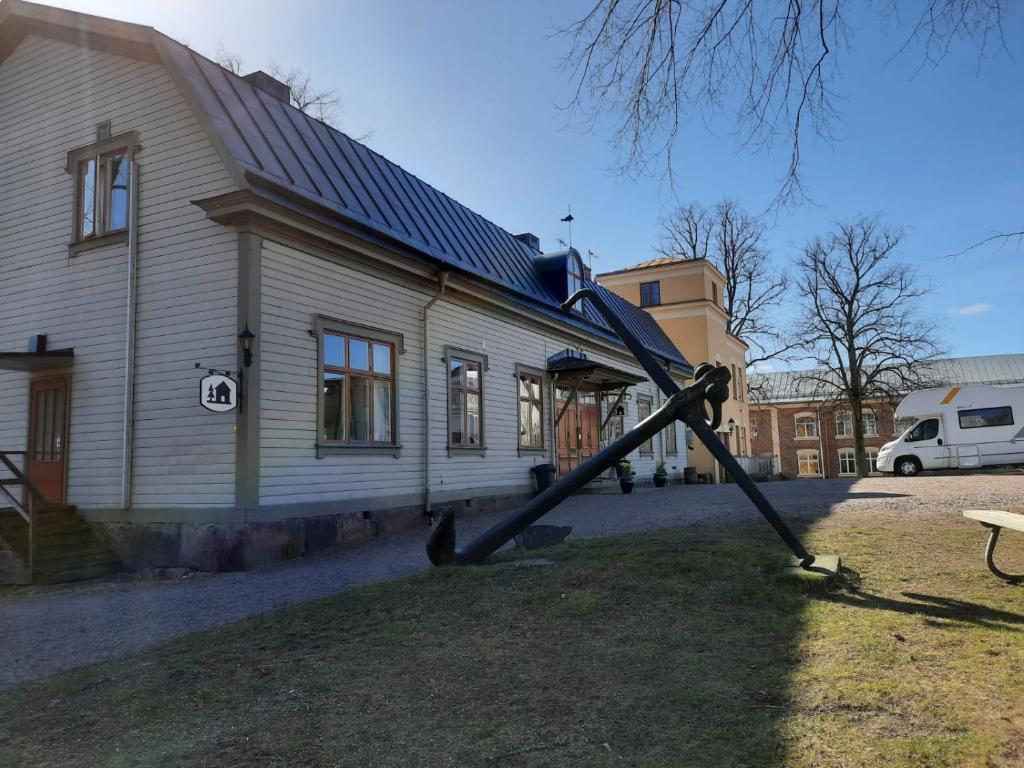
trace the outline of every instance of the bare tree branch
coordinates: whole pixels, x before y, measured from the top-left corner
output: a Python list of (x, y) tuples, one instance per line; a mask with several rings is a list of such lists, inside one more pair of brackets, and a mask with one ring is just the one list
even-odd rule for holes
[[(790, 155), (773, 206), (791, 203), (805, 196), (801, 180), (803, 144), (811, 137), (832, 141), (839, 117), (837, 92), (832, 89), (838, 74), (837, 54), (848, 48), (852, 37), (846, 18), (854, 4), (841, 0), (595, 0), (587, 12), (558, 32), (570, 45), (564, 63), (576, 87), (569, 112), (594, 122), (604, 113), (616, 120), (612, 138), (620, 152), (619, 171), (632, 174), (646, 172), (655, 161), (665, 159), (665, 171), (672, 177), (672, 154), (683, 126), (699, 117), (731, 116), (740, 146), (764, 150), (784, 142)], [(978, 46), (982, 59), (996, 41), (1005, 50), (1003, 30), (1011, 11), (1011, 0), (917, 0), (913, 5), (903, 0), (876, 0), (868, 10), (884, 21), (912, 7), (911, 31), (896, 55), (915, 48), (923, 51), (924, 64), (939, 65), (955, 42), (966, 41)]]
[(804, 332), (803, 349), (820, 367), (801, 373), (800, 379), (847, 402), (852, 414), (858, 475), (867, 475), (862, 409), (867, 400), (883, 398), (893, 401), (906, 392), (929, 385), (929, 366), (941, 353), (935, 325), (918, 314), (918, 300), (930, 291), (913, 269), (892, 259), (902, 240), (902, 233), (883, 224), (878, 218), (864, 217), (837, 224), (831, 233), (807, 242), (799, 259), (797, 284), (803, 307), (800, 325)]
[(750, 349), (746, 363), (748, 367), (773, 359), (782, 358), (800, 345), (799, 340), (784, 336), (774, 321), (773, 310), (781, 304), (789, 289), (789, 279), (785, 272), (775, 269), (763, 244), (764, 226), (762, 222), (746, 213), (733, 201), (725, 200), (709, 210), (697, 203), (684, 205), (662, 223), (662, 238), (655, 250), (663, 256), (687, 259), (707, 259), (725, 275), (722, 306), (727, 315), (727, 331), (747, 344)]

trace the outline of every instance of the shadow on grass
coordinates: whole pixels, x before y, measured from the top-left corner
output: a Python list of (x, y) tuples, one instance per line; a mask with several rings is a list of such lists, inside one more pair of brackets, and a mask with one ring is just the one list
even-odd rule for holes
[(1024, 615), (991, 608), (983, 605), (957, 599), (910, 592), (900, 593), (908, 600), (900, 600), (858, 591), (828, 593), (825, 599), (853, 607), (888, 611), (905, 614), (926, 616), (930, 618), (960, 622), (983, 627), (1003, 629), (1019, 632), (1018, 625), (1024, 625)]

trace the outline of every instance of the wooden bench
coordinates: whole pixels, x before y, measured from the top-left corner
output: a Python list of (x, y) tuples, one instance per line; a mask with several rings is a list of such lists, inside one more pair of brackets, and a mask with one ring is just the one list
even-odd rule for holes
[(1004, 528), (1024, 532), (1024, 514), (1000, 510), (963, 510), (963, 517), (976, 520), (991, 530), (985, 553), (986, 563), (991, 572), (1001, 578), (1013, 583), (1024, 581), (1024, 574), (1014, 575), (1003, 572), (994, 563), (994, 553), (1000, 532)]

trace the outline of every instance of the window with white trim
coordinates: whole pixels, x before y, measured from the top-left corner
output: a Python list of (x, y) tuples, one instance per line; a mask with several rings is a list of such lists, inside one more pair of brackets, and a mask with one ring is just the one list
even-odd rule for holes
[(815, 414), (801, 413), (794, 416), (795, 424), (795, 430), (794, 434), (797, 439), (810, 439), (818, 437), (817, 420)]
[(798, 468), (798, 474), (801, 476), (821, 476), (821, 471), (818, 451), (811, 449), (797, 450)]
[(856, 475), (856, 470), (855, 451), (851, 448), (844, 448), (839, 450), (839, 474), (842, 476), (849, 476)]
[(852, 413), (847, 410), (836, 411), (835, 417), (836, 423), (836, 433), (837, 437), (853, 437), (853, 424)]
[(865, 436), (877, 436), (877, 417), (873, 410), (869, 408), (861, 410), (862, 421), (864, 433)]
[(866, 457), (868, 464), (868, 470), (870, 474), (875, 475), (880, 473), (877, 467), (877, 463), (878, 449), (874, 447), (865, 448)]
[(896, 435), (900, 436), (914, 425), (917, 421), (917, 417), (904, 417), (895, 420), (894, 427)]

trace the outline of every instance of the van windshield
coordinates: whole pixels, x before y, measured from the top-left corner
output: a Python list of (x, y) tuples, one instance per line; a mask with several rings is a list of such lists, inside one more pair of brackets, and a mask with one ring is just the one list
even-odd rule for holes
[(920, 422), (911, 429), (907, 434), (905, 438), (905, 442), (913, 442), (934, 439), (937, 437), (939, 424), (937, 419), (932, 418)]

